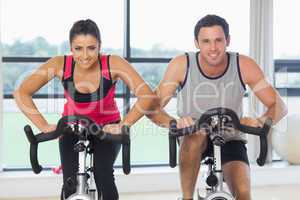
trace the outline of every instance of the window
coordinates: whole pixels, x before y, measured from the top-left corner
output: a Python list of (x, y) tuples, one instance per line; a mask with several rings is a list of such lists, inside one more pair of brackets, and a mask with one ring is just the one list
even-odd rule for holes
[[(243, 54), (248, 54), (249, 44), (249, 15), (250, 1), (239, 2), (234, 0), (201, 2), (194, 0), (184, 1), (174, 0), (158, 1), (134, 0), (130, 1), (130, 30), (123, 29), (124, 13), (124, 1), (88, 0), (83, 4), (78, 0), (72, 2), (55, 0), (42, 2), (31, 0), (24, 2), (13, 0), (2, 0), (2, 16), (3, 22), (1, 26), (3, 47), (4, 89), (5, 96), (3, 117), (4, 121), (4, 162), (5, 168), (18, 167), (30, 168), (28, 153), (29, 148), (22, 129), (24, 125), (28, 122), (22, 114), (18, 113), (15, 103), (11, 98), (11, 93), (30, 71), (35, 69), (41, 61), (37, 62), (34, 58), (41, 59), (59, 54), (65, 54), (69, 52), (68, 33), (73, 21), (84, 18), (91, 18), (98, 24), (101, 30), (103, 43), (102, 48), (105, 53), (124, 55), (124, 31), (130, 31), (131, 39), (129, 49), (132, 55), (127, 58), (151, 87), (155, 88), (161, 79), (170, 58), (183, 52), (195, 50), (193, 33), (196, 22), (206, 14), (217, 14), (223, 16), (230, 24), (231, 43), (229, 50), (239, 52)], [(144, 118), (132, 127), (132, 164), (144, 165), (149, 164), (168, 164), (168, 143), (167, 130), (160, 128)], [(60, 116), (64, 100), (57, 98), (37, 98), (35, 102), (50, 122), (55, 123)], [(42, 164), (47, 166), (58, 165), (59, 157), (57, 141), (41, 145), (40, 160)], [(40, 95), (57, 93), (61, 91), (60, 83), (54, 81), (39, 92)], [(166, 108), (167, 112), (176, 115), (176, 99), (172, 99)], [(116, 100), (121, 111), (125, 108), (121, 97)], [(121, 83), (117, 88), (118, 93), (124, 93)], [(132, 104), (136, 99), (132, 96), (130, 100)], [(232, 13), (234, 7), (239, 7), (239, 9)], [(121, 164), (120, 156), (116, 164)], [(22, 17), (16, 18), (15, 13)], [(29, 61), (24, 58), (28, 57)], [(13, 140), (14, 146), (11, 145)], [(48, 149), (52, 149), (51, 153)]]
[[(159, 127), (154, 124), (147, 118), (143, 117), (139, 122), (132, 126), (131, 133), (131, 149), (132, 159), (131, 163), (135, 165), (155, 165), (166, 164), (168, 157), (168, 130)], [(134, 67), (152, 89), (156, 88), (164, 73), (167, 65), (167, 63), (132, 63)], [(172, 99), (166, 108), (168, 113), (176, 114), (176, 100)], [(136, 97), (131, 97), (130, 100), (132, 106), (136, 101)], [(121, 164), (121, 157), (119, 157), (116, 164)]]
[(300, 49), (299, 45), (295, 45), (300, 43), (300, 37), (299, 39), (300, 31), (300, 27), (292, 23), (295, 19), (299, 19), (300, 15), (298, 11), (299, 5), (300, 7), (300, 2), (291, 0), (275, 0), (274, 3), (274, 55), (275, 59), (300, 59)]
[(233, 0), (225, 1), (205, 1), (191, 0), (187, 1), (173, 0), (163, 0), (165, 1), (155, 0), (150, 1), (144, 0), (135, 0), (131, 2), (131, 38), (132, 56), (137, 57), (172, 57), (183, 52), (195, 50), (194, 41), (194, 26), (200, 18), (208, 14), (216, 14), (224, 17), (228, 22), (230, 27), (231, 41), (230, 50), (237, 51), (247, 55), (249, 51), (249, 15), (250, 1), (237, 1)]
[[(287, 105), (289, 114), (298, 113), (300, 112), (299, 106), (300, 86), (300, 48), (299, 46), (300, 40), (299, 36), (300, 32), (300, 27), (294, 24), (293, 22), (300, 17), (300, 13), (298, 11), (300, 4), (298, 1), (286, 0), (287, 1), (279, 0), (274, 1), (274, 48), (275, 70), (274, 79), (275, 85), (278, 89), (280, 93), (283, 97), (284, 101)], [(279, 160), (281, 159), (274, 151), (273, 159)]]
[(288, 96), (288, 100), (286, 99), (287, 104), (289, 109), (289, 113), (299, 112), (294, 105), (299, 101), (300, 89), (300, 49), (299, 45), (300, 41), (299, 34), (300, 36), (300, 27), (290, 22), (300, 18), (300, 14), (298, 11), (300, 4), (298, 1), (286, 0), (288, 1), (277, 0), (279, 1), (274, 1), (274, 47), (275, 69), (275, 82), (276, 86), (283, 95)]
[(89, 18), (95, 21), (98, 25), (101, 33), (102, 41), (102, 47), (107, 52), (122, 55), (123, 39), (123, 1), (115, 0), (108, 1), (102, 0), (88, 0), (83, 3), (81, 0), (67, 1), (62, 1), (58, 0), (46, 1), (26, 0), (28, 1), (8, 0), (3, 0), (1, 13), (2, 15), (2, 22), (1, 26), (3, 47), (3, 56), (34, 56), (45, 57), (69, 53), (69, 44), (68, 40), (70, 28), (75, 21)]
[[(24, 115), (20, 113), (12, 98), (12, 93), (21, 81), (41, 64), (41, 61), (37, 62), (34, 58), (49, 57), (57, 55), (69, 54), (69, 45), (68, 38), (69, 30), (74, 22), (80, 19), (85, 19), (89, 18), (95, 21), (98, 25), (100, 29), (102, 40), (102, 48), (105, 53), (112, 53), (122, 55), (123, 47), (123, 22), (124, 8), (123, 1), (114, 0), (110, 1), (98, 0), (88, 0), (83, 3), (79, 0), (71, 1), (61, 1), (57, 0), (49, 1), (41, 1), (29, 0), (25, 2), (13, 0), (3, 0), (1, 10), (1, 35), (3, 63), (3, 91), (4, 95), (3, 108), (3, 135), (3, 162), (4, 168), (22, 168), (30, 167), (28, 152), (29, 146), (26, 140), (23, 130), (23, 126), (28, 123)], [(45, 99), (39, 98), (34, 100), (40, 110), (50, 122), (54, 123), (59, 119), (63, 104), (63, 99), (51, 98)], [(57, 141), (40, 145), (40, 159), (42, 164), (46, 165), (58, 165), (59, 161), (59, 157)], [(55, 93), (62, 93), (62, 88), (59, 80), (54, 80), (38, 92), (39, 95), (52, 95)], [(122, 111), (123, 103), (121, 99), (118, 104)], [(28, 59), (21, 58), (26, 56)]]

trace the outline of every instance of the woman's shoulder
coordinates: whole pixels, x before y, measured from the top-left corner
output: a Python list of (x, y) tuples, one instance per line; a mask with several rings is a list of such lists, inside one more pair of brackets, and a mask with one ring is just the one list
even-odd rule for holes
[(63, 66), (65, 58), (65, 56), (59, 55), (61, 56), (56, 56), (52, 57), (46, 61), (48, 62), (44, 63), (50, 66), (48, 67), (54, 67), (54, 66), (58, 67), (62, 65)]
[(122, 57), (118, 55), (112, 54), (106, 56), (110, 57), (107, 59), (109, 59), (110, 67), (113, 68), (124, 67), (124, 63), (125, 64), (129, 63)]
[(109, 59), (115, 61), (121, 61), (126, 60), (124, 58), (118, 55), (114, 54), (108, 54), (105, 56), (109, 56)]
[(55, 56), (51, 58), (45, 63), (43, 67), (48, 69), (49, 70), (50, 70), (57, 76), (61, 78), (63, 73), (63, 69), (65, 60), (65, 56), (61, 56), (61, 55), (59, 56)]

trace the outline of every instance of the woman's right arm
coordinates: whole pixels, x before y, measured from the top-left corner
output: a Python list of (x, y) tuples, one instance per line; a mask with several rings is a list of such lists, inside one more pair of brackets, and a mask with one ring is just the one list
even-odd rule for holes
[(47, 121), (40, 112), (33, 101), (32, 96), (42, 87), (55, 77), (59, 77), (61, 79), (62, 75), (64, 60), (64, 56), (58, 56), (50, 59), (45, 63), (40, 66), (39, 68), (23, 81), (19, 87), (14, 91), (13, 95), (17, 104), (20, 109), (26, 116), (40, 131), (44, 132), (48, 132), (54, 129), (53, 125), (49, 125)]

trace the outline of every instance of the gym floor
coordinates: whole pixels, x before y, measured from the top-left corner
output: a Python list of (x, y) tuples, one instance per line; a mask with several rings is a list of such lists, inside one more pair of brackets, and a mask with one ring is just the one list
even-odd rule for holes
[[(300, 187), (300, 185), (281, 185), (283, 186), (262, 187), (254, 188), (252, 192), (252, 194), (253, 200), (288, 200), (297, 199), (298, 194), (299, 192), (298, 191)], [(126, 194), (120, 194), (120, 199), (123, 200), (175, 200), (179, 197), (179, 193), (177, 192), (166, 192), (162, 193), (148, 193)], [(56, 197), (51, 197), (53, 198), (30, 198), (8, 199), (4, 199), (0, 198), (0, 200), (57, 200), (60, 198)]]

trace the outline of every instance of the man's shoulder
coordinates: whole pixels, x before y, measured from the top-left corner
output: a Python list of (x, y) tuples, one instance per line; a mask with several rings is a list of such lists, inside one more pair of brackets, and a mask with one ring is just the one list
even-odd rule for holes
[(232, 56), (240, 56), (238, 57), (243, 56), (244, 56), (244, 55), (236, 51), (226, 51), (226, 53)]
[(241, 74), (243, 78), (244, 83), (247, 84), (254, 82), (252, 81), (258, 78), (262, 76), (263, 74), (260, 68), (254, 59), (250, 57), (245, 55), (241, 55), (240, 57), (239, 55), (239, 63)]
[(184, 54), (178, 55), (171, 59), (170, 64), (176, 65), (180, 65), (188, 63), (187, 62), (187, 55), (186, 53)]
[(253, 59), (249, 56), (241, 54), (239, 54), (239, 62), (242, 68), (244, 65), (244, 67), (256, 65), (256, 63), (254, 59)]

